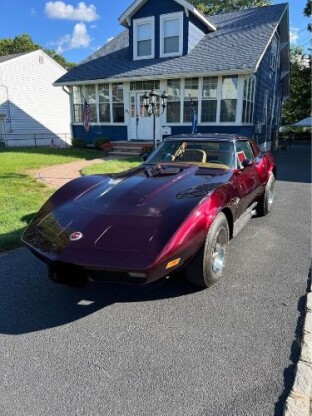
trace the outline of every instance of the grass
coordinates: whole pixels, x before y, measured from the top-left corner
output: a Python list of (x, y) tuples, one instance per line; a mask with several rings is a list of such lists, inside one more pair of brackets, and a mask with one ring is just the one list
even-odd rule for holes
[(129, 158), (127, 159), (123, 159), (105, 160), (103, 163), (91, 165), (81, 170), (81, 175), (99, 174), (116, 173), (133, 168), (137, 166), (143, 162), (138, 158)]
[(90, 160), (102, 156), (102, 153), (94, 150), (86, 149), (74, 149), (28, 148), (9, 149), (0, 149), (0, 208), (1, 212), (0, 219), (0, 251), (12, 249), (20, 246), (20, 237), (27, 224), (43, 203), (53, 192), (53, 190), (39, 183), (29, 175), (29, 171), (37, 169), (44, 166), (50, 166), (63, 163), (80, 160)]

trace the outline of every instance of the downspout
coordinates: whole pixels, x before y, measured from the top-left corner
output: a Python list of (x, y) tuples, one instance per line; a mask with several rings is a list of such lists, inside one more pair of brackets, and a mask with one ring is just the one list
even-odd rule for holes
[(69, 96), (70, 104), (70, 124), (71, 140), (73, 139), (73, 124), (72, 126), (73, 114), (72, 97), (72, 93), (64, 86), (62, 86), (62, 90)]

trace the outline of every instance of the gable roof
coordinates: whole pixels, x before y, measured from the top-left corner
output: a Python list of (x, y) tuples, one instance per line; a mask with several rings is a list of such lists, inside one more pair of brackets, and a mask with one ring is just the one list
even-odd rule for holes
[[(186, 13), (192, 12), (197, 18), (209, 28), (209, 30), (215, 31), (216, 29), (213, 23), (209, 21), (207, 17), (201, 13), (191, 4), (185, 0), (174, 0), (184, 8)], [(130, 27), (130, 18), (149, 0), (135, 0), (124, 13), (120, 16), (119, 21), (120, 24), (126, 27)]]
[(30, 52), (25, 52), (23, 53), (15, 54), (0, 56), (0, 64), (9, 60), (14, 59), (18, 57), (29, 53)]
[(109, 43), (88, 58), (86, 62), (74, 68), (58, 80), (55, 84), (64, 85), (88, 82), (96, 80), (115, 81), (122, 81), (132, 79), (150, 79), (155, 77), (162, 78), (207, 74), (228, 73), (252, 73), (256, 71), (257, 67), (288, 7), (286, 3), (271, 6), (267, 6), (211, 16), (209, 18), (218, 29), (214, 32), (207, 33), (188, 55), (172, 58), (162, 58), (142, 60), (129, 60), (129, 45), (128, 30), (123, 32)]

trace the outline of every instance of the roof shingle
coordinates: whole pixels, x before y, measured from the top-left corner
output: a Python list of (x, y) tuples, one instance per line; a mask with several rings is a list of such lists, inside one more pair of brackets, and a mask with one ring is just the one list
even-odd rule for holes
[(206, 35), (188, 55), (174, 58), (162, 58), (143, 60), (129, 60), (129, 45), (128, 30), (124, 31), (110, 42), (92, 55), (83, 63), (70, 71), (55, 83), (64, 83), (81, 82), (91, 80), (116, 79), (128, 79), (140, 77), (152, 77), (164, 75), (169, 77), (179, 74), (197, 74), (219, 72), (225, 72), (235, 70), (248, 72), (254, 70), (274, 31), (284, 14), (287, 3), (261, 7), (211, 16), (208, 19), (217, 26), (217, 30)]

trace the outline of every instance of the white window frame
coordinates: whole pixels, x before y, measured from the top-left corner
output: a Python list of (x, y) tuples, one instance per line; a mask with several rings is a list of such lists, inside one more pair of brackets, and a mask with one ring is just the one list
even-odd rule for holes
[[(181, 56), (183, 52), (183, 12), (176, 12), (178, 13), (173, 13), (160, 15), (160, 39), (159, 37), (160, 45), (160, 57), (168, 57)], [(174, 20), (176, 19), (180, 20), (179, 21), (179, 48), (178, 52), (170, 53), (165, 53), (164, 50), (164, 25), (165, 21), (170, 20)]]
[[(135, 60), (152, 59), (155, 57), (155, 18), (156, 17), (152, 16), (150, 17), (142, 18), (133, 20), (133, 59)], [(138, 32), (138, 26), (142, 25), (143, 24), (151, 24), (151, 53), (150, 55), (142, 56), (138, 56), (137, 52)]]

